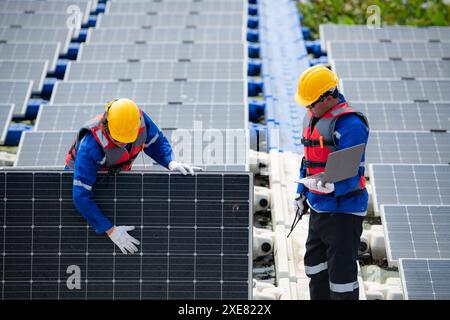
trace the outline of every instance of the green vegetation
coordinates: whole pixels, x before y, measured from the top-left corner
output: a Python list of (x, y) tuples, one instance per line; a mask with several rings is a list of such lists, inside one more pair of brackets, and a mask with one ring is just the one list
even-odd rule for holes
[(442, 0), (427, 0), (423, 1), (415, 0), (394, 0), (390, 1), (368, 0), (313, 0), (311, 1), (299, 1), (298, 4), (299, 11), (303, 14), (304, 18), (302, 25), (311, 28), (311, 35), (313, 39), (319, 39), (319, 33), (318, 28), (320, 23), (355, 24), (366, 24), (367, 19), (373, 12), (367, 12), (367, 8), (372, 5), (376, 5), (380, 8), (381, 20), (381, 25), (396, 25), (429, 26), (450, 26), (450, 4), (446, 3)]

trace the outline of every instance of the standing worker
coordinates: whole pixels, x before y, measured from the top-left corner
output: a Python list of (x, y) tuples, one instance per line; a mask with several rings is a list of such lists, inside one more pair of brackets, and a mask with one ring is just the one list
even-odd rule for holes
[(307, 177), (324, 171), (328, 155), (332, 152), (344, 149), (364, 143), (367, 144), (369, 133), (368, 120), (363, 114), (352, 109), (338, 90), (338, 76), (322, 64), (305, 70), (300, 77), (295, 100), (308, 109), (303, 121), (303, 130), (302, 143), (304, 147), (304, 156), (300, 170), (300, 182), (297, 190), (296, 205), (297, 213), (304, 213), (310, 208), (309, 229), (304, 260), (306, 274), (310, 279), (310, 298), (323, 300), (334, 299), (339, 300), (346, 299), (357, 300), (359, 296), (359, 286), (357, 278), (357, 260), (363, 221), (368, 207), (368, 194), (365, 187), (364, 168), (365, 153), (363, 154), (359, 170), (356, 176), (334, 183), (324, 183)]
[(66, 157), (66, 169), (74, 169), (73, 188), (73, 199), (75, 207), (94, 229), (98, 233), (106, 233), (124, 254), (138, 252), (137, 246), (140, 242), (127, 233), (133, 230), (135, 226), (114, 226), (108, 218), (102, 213), (93, 199), (93, 187), (96, 181), (98, 170), (118, 173), (123, 170), (127, 171), (131, 169), (133, 162), (138, 156), (143, 151), (162, 166), (172, 171), (178, 171), (185, 175), (189, 172), (192, 176), (198, 168), (174, 161), (172, 149), (170, 144), (164, 135), (147, 114), (140, 109), (131, 99), (115, 99), (108, 103), (104, 113), (97, 116), (86, 123), (79, 131)]

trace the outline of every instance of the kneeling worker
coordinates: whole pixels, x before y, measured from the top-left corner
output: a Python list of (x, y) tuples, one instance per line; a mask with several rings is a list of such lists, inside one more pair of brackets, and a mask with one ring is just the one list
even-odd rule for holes
[(140, 242), (127, 233), (133, 230), (135, 226), (114, 226), (111, 222), (101, 211), (93, 199), (93, 187), (96, 181), (98, 171), (120, 172), (130, 170), (134, 161), (142, 151), (161, 165), (171, 171), (178, 171), (185, 175), (189, 172), (192, 176), (195, 170), (202, 169), (174, 161), (171, 145), (164, 135), (147, 114), (140, 109), (131, 99), (116, 99), (108, 103), (104, 113), (97, 116), (86, 123), (79, 131), (66, 157), (66, 169), (74, 169), (73, 188), (73, 199), (75, 207), (94, 229), (98, 233), (106, 233), (124, 254), (138, 252), (137, 246)]

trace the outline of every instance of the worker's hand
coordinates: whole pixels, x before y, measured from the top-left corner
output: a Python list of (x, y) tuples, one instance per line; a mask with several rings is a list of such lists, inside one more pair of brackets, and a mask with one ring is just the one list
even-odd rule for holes
[(134, 253), (138, 251), (136, 245), (138, 245), (141, 243), (139, 241), (128, 234), (127, 231), (131, 231), (134, 230), (134, 226), (120, 226), (116, 227), (113, 227), (113, 231), (108, 234), (110, 238), (119, 248), (122, 252), (124, 254), (130, 253)]
[(301, 213), (302, 213), (305, 207), (306, 197), (303, 193), (301, 196), (297, 196), (294, 201), (294, 213), (298, 212)]
[(330, 193), (334, 191), (335, 189), (334, 183), (328, 183), (328, 182), (323, 185), (322, 181), (317, 180), (312, 178), (309, 178), (305, 177), (307, 178), (302, 178), (299, 182), (301, 183), (310, 190), (311, 190), (323, 193)]
[(180, 172), (184, 175), (185, 175), (189, 172), (192, 175), (194, 175), (194, 171), (202, 171), (202, 168), (198, 167), (190, 166), (186, 164), (177, 162), (178, 161), (171, 161), (168, 166), (170, 171), (176, 171)]

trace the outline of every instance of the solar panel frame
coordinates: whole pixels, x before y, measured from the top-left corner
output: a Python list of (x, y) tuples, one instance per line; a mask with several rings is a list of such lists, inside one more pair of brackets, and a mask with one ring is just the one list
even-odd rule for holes
[[(450, 259), (399, 259), (399, 270), (403, 291), (405, 296), (405, 300), (446, 300), (450, 299), (449, 282)], [(406, 280), (406, 275), (410, 273), (411, 271), (414, 279)], [(409, 286), (411, 290), (408, 289)]]
[(450, 205), (450, 169), (449, 165), (435, 164), (369, 164), (369, 175), (373, 191), (372, 195), (375, 214), (379, 215), (381, 205)]
[[(177, 105), (140, 104), (139, 107), (150, 115), (152, 119), (161, 128), (177, 128), (192, 129), (200, 124), (203, 129), (248, 129), (248, 110), (244, 105), (236, 104), (221, 104), (213, 105), (207, 104)], [(46, 104), (40, 106), (34, 128), (35, 131), (46, 131), (77, 130), (89, 119), (96, 115), (101, 114), (104, 110), (104, 104), (90, 105), (58, 105)]]
[(384, 26), (379, 29), (370, 29), (365, 25), (344, 25), (320, 24), (319, 28), (321, 47), (326, 48), (327, 41), (352, 41), (356, 42), (365, 41), (384, 42), (388, 41), (392, 42), (405, 41), (426, 41), (430, 42), (437, 41), (446, 42), (450, 41), (450, 28), (446, 27), (428, 26), (424, 27), (402, 26)]
[(371, 130), (366, 150), (365, 164), (374, 163), (404, 163), (427, 164), (450, 164), (450, 133), (444, 132), (408, 131), (375, 131)]
[[(72, 191), (72, 173), (67, 171), (28, 171), (9, 170), (0, 172), (1, 189), (3, 206), (11, 212), (17, 212), (18, 203), (23, 209), (21, 215), (10, 214), (0, 222), (9, 228), (1, 228), (3, 244), (2, 267), (2, 299), (74, 299), (89, 298), (98, 299), (151, 298), (155, 299), (192, 298), (252, 299), (251, 267), (252, 229), (253, 178), (251, 173), (196, 173), (194, 177), (171, 173), (159, 173), (129, 172), (110, 177), (100, 174), (94, 187), (96, 201), (106, 215), (124, 223), (137, 226), (134, 236), (141, 239), (140, 254), (122, 255), (115, 246), (106, 236), (96, 234), (73, 208)], [(87, 271), (82, 273), (82, 295), (66, 286), (67, 266), (78, 266)], [(163, 295), (155, 296), (143, 290), (145, 284), (161, 281), (161, 276), (163, 280), (157, 291), (163, 291)], [(219, 267), (220, 274), (207, 275), (205, 258), (208, 253), (216, 264), (210, 266), (212, 271)], [(214, 280), (219, 291), (214, 291), (212, 296), (205, 295), (205, 284)], [(210, 217), (205, 210), (206, 206), (210, 210), (222, 212), (221, 220)], [(142, 266), (139, 270), (129, 275), (124, 269), (131, 264)], [(193, 295), (176, 295), (176, 289), (183, 289)], [(192, 264), (186, 264), (189, 255), (195, 257)], [(183, 271), (175, 267), (181, 263), (184, 258)], [(155, 205), (144, 209), (144, 201)], [(183, 281), (194, 285), (175, 286)], [(187, 235), (192, 235), (193, 241), (185, 241)], [(148, 259), (152, 260), (156, 269), (150, 267)], [(28, 235), (27, 239), (18, 239), (23, 235)], [(164, 263), (158, 262), (158, 258), (163, 258)], [(241, 289), (234, 295), (233, 289)], [(93, 296), (89, 296), (89, 290), (93, 290)], [(28, 266), (31, 272), (24, 273)], [(166, 243), (157, 239), (168, 239)], [(89, 289), (89, 283), (96, 285)], [(157, 274), (149, 274), (149, 269)], [(33, 241), (31, 247), (27, 241)]]
[(58, 42), (61, 44), (60, 49), (60, 54), (67, 54), (70, 42), (73, 34), (73, 30), (66, 28), (61, 28), (57, 29), (51, 28), (33, 28), (29, 27), (21, 28), (10, 28), (0, 27), (0, 42), (12, 42), (41, 43), (51, 43)]
[(222, 12), (231, 13), (229, 12), (243, 13), (246, 7), (244, 1), (237, 1), (231, 2), (225, 1), (203, 2), (189, 2), (185, 1), (181, 2), (155, 2), (134, 1), (130, 2), (106, 2), (105, 14), (116, 14), (151, 13), (164, 13), (169, 12), (184, 13), (188, 14), (189, 12), (210, 13)]
[[(25, 115), (29, 98), (32, 92), (33, 80), (23, 81), (16, 80), (12, 81), (4, 80), (0, 80), (0, 103), (15, 104), (14, 112), (13, 110), (14, 115)], [(14, 95), (14, 90), (18, 90), (20, 94), (19, 98), (12, 100), (10, 95)], [(1, 91), (8, 92), (9, 98), (4, 97)]]
[(5, 60), (0, 60), (0, 79), (5, 80), (33, 80), (33, 92), (41, 92), (43, 88), (45, 78), (47, 73), (48, 67), (48, 60), (23, 61)]
[(448, 227), (450, 224), (450, 206), (434, 206), (430, 205), (426, 206), (406, 205), (380, 205), (380, 213), (385, 237), (387, 258), (390, 266), (398, 266), (398, 260), (402, 258), (450, 258), (450, 242), (448, 232)]
[(166, 43), (136, 44), (125, 46), (121, 44), (85, 44), (81, 43), (77, 57), (77, 61), (120, 61), (124, 62), (147, 61), (172, 61), (176, 62), (183, 61), (200, 61), (212, 60), (214, 61), (221, 60), (232, 61), (230, 60), (246, 61), (245, 54), (245, 45), (242, 43), (203, 43), (199, 44), (193, 43)]
[[(446, 130), (450, 131), (450, 103), (409, 103), (391, 102), (387, 103), (383, 102), (351, 102), (351, 107), (363, 112), (369, 120), (371, 130)], [(389, 116), (395, 109), (395, 117)]]
[(446, 102), (450, 101), (450, 80), (384, 80), (380, 79), (370, 80), (366, 80), (340, 79), (340, 86), (341, 90), (349, 101), (356, 101), (369, 102), (373, 101), (382, 102)]
[(61, 43), (27, 43), (15, 42), (13, 43), (0, 43), (0, 52), (2, 56), (2, 60), (28, 61), (31, 60), (49, 60), (48, 69), (49, 73), (55, 71), (59, 55)]
[(428, 79), (450, 79), (450, 60), (391, 60), (369, 60), (365, 61), (339, 60), (332, 60), (330, 63), (334, 71), (338, 74), (341, 79), (353, 79), (358, 78), (363, 79), (367, 78), (371, 79), (402, 80), (407, 79), (411, 80)]
[(64, 80), (70, 80), (77, 81), (81, 80), (96, 81), (129, 79), (134, 80), (174, 80), (178, 79), (201, 80), (238, 80), (242, 81), (246, 78), (244, 65), (243, 61), (214, 61), (192, 62), (137, 62), (133, 63), (125, 62), (110, 62), (78, 61), (68, 63), (64, 77)]
[(450, 59), (450, 43), (442, 43), (410, 42), (403, 42), (387, 43), (383, 42), (379, 43), (375, 42), (338, 42), (328, 41), (327, 44), (328, 59), (333, 60), (341, 59), (354, 60), (390, 60), (416, 60), (420, 59), (425, 60), (446, 60)]
[(1, 128), (0, 135), (0, 143), (2, 146), (5, 142), (8, 132), (9, 127), (13, 114), (14, 108), (14, 104), (6, 104), (0, 103), (0, 130)]
[[(211, 104), (220, 103), (242, 103), (246, 104), (247, 88), (243, 81), (208, 81), (204, 80), (186, 81), (138, 81), (104, 81), (100, 82), (94, 81), (59, 81), (55, 84), (50, 101), (51, 104), (69, 104), (73, 103), (86, 104), (99, 104), (117, 97), (127, 96), (138, 104), (153, 103), (185, 104), (194, 103), (207, 103)], [(72, 96), (80, 92), (84, 92), (83, 98)], [(195, 92), (193, 96), (187, 94), (193, 91)]]
[(233, 42), (245, 42), (246, 33), (244, 28), (240, 27), (230, 27), (224, 28), (218, 27), (190, 28), (182, 29), (175, 27), (157, 27), (148, 29), (146, 28), (104, 28), (89, 28), (86, 40), (86, 44), (115, 43), (155, 43), (168, 43), (172, 42), (179, 43), (201, 43), (205, 42), (209, 43), (220, 42), (218, 43)]

